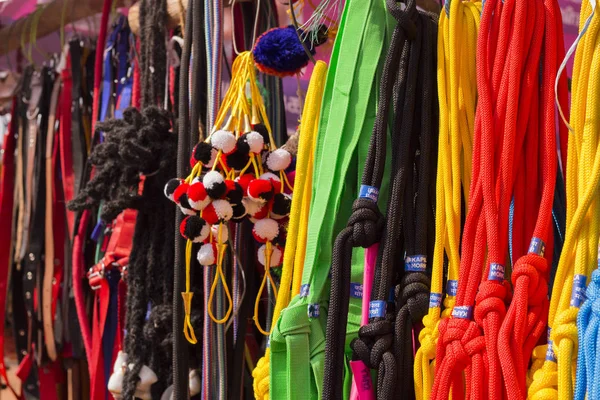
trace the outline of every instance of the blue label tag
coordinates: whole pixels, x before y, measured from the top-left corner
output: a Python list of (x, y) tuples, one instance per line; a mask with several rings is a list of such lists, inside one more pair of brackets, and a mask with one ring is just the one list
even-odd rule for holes
[(442, 294), (440, 293), (436, 293), (432, 292), (431, 294), (430, 292), (429, 307), (430, 308), (434, 308), (441, 307), (442, 299)]
[(446, 290), (447, 294), (451, 296), (457, 296), (458, 282), (457, 280), (449, 280), (447, 281)]
[(378, 201), (379, 189), (375, 187), (367, 185), (361, 185), (359, 193), (359, 198), (367, 198), (375, 202), (377, 202)]
[(350, 296), (356, 298), (362, 299), (363, 293), (363, 284), (359, 283), (351, 283), (350, 286)]
[(105, 228), (105, 226), (104, 222), (100, 221), (98, 221), (93, 230), (91, 235), (91, 239), (97, 243), (100, 237)]
[(386, 316), (385, 315), (386, 307), (386, 302), (384, 301), (378, 300), (380, 301), (370, 301), (369, 306), (369, 318), (382, 317)]
[(320, 304), (316, 303), (312, 304), (309, 304), (308, 307), (308, 317), (311, 318), (315, 318), (319, 317), (320, 313)]
[(533, 237), (530, 243), (530, 245), (528, 251), (529, 254), (536, 254), (543, 257), (545, 252), (545, 245), (544, 241), (536, 237)]
[(557, 360), (555, 354), (553, 350), (553, 343), (551, 339), (550, 338), (551, 329), (549, 327), (547, 330), (547, 349), (545, 358), (547, 361), (556, 362)]
[(425, 255), (416, 255), (412, 256), (405, 256), (405, 272), (425, 272), (427, 265), (427, 259)]
[(471, 319), (472, 317), (473, 306), (455, 306), (452, 311), (452, 315), (454, 318), (467, 319)]
[(488, 276), (488, 280), (502, 281), (504, 280), (505, 268), (504, 266), (498, 263), (492, 263), (491, 262)]
[(310, 285), (311, 284), (302, 284), (300, 290), (300, 297), (306, 297), (309, 295)]
[(570, 302), (570, 306), (575, 307), (580, 307), (585, 300), (585, 293), (587, 277), (585, 275), (581, 275), (577, 274), (578, 275), (574, 275), (573, 280), (571, 296)]

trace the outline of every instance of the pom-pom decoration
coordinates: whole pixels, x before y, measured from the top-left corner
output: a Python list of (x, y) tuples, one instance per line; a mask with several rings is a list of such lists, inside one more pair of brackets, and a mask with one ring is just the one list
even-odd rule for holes
[(189, 216), (183, 219), (180, 225), (180, 232), (182, 236), (186, 239), (191, 241), (197, 243), (203, 242), (209, 236), (210, 232), (210, 227), (207, 222), (203, 219), (195, 215)]
[(227, 188), (222, 175), (217, 171), (210, 171), (204, 176), (203, 181), (204, 186), (208, 195), (213, 199), (218, 199), (222, 197), (225, 193)]
[(198, 251), (197, 255), (197, 259), (201, 266), (210, 266), (216, 264), (217, 258), (217, 248), (216, 243), (212, 242), (208, 243), (202, 245)]
[[(302, 43), (299, 38), (295, 28), (291, 26), (273, 28), (262, 34), (257, 40), (252, 51), (256, 66), (261, 72), (279, 77), (294, 76), (309, 64), (309, 58)], [(310, 54), (315, 55), (315, 48), (310, 48)]]
[(224, 154), (228, 154), (234, 151), (236, 147), (236, 137), (232, 132), (224, 130), (217, 130), (212, 134), (210, 139), (212, 147), (223, 152)]
[(190, 165), (192, 168), (199, 162), (205, 165), (209, 164), (213, 156), (213, 147), (209, 144), (205, 142), (200, 142), (192, 149), (192, 155), (190, 158)]
[(193, 209), (200, 211), (210, 204), (211, 200), (207, 192), (203, 183), (199, 181), (197, 181), (188, 186), (187, 195), (188, 202)]
[[(218, 225), (214, 225), (211, 227), (211, 231), (213, 239), (216, 243), (226, 243), (229, 239), (229, 230), (226, 224), (219, 224)], [(219, 234), (219, 229), (220, 231), (220, 237)]]
[(212, 225), (216, 224), (220, 222), (226, 222), (230, 220), (233, 216), (233, 210), (231, 205), (228, 201), (219, 199), (211, 202), (202, 212), (202, 216), (208, 223)]
[(240, 184), (232, 180), (226, 180), (225, 182), (227, 189), (225, 194), (223, 198), (227, 200), (233, 205), (231, 206), (241, 204), (244, 194), (244, 193)]
[[(171, 196), (172, 200), (176, 203), (178, 204), (181, 202), (181, 198), (182, 196), (187, 194), (187, 191), (190, 185), (182, 181), (181, 181), (179, 185), (176, 187)], [(166, 185), (171, 185), (171, 180), (168, 184)], [(166, 192), (166, 187), (165, 190)]]
[(265, 243), (269, 241), (273, 241), (279, 234), (279, 224), (274, 220), (270, 218), (265, 218), (257, 221), (254, 225), (252, 233), (254, 237), (257, 241), (261, 243)]
[(271, 172), (266, 172), (261, 175), (260, 178), (261, 179), (269, 180), (273, 186), (273, 189), (275, 193), (283, 192), (282, 191), (282, 187), (283, 189), (282, 183), (280, 177), (275, 174)]
[(275, 219), (281, 219), (289, 215), (291, 210), (291, 203), (292, 199), (290, 195), (283, 193), (276, 193), (273, 200), (271, 207), (271, 217)]
[(263, 136), (259, 133), (255, 131), (251, 131), (245, 134), (240, 137), (239, 143), (243, 138), (244, 143), (246, 143), (249, 149), (249, 151), (255, 154), (259, 154), (263, 149), (265, 144), (265, 140)]
[(273, 185), (270, 180), (264, 179), (254, 179), (249, 183), (247, 191), (248, 197), (253, 200), (265, 202), (269, 200), (273, 197), (274, 191)]
[(290, 153), (286, 150), (281, 148), (273, 151), (268, 155), (266, 162), (268, 168), (273, 171), (281, 171), (286, 169), (290, 166), (292, 161), (292, 157)]
[(280, 248), (269, 243), (270, 246), (266, 245), (262, 245), (258, 250), (258, 260), (261, 265), (266, 266), (267, 262), (267, 256), (266, 252), (268, 247), (271, 247), (272, 252), (270, 256), (270, 267), (276, 267), (280, 265), (282, 261), (282, 252)]
[(176, 178), (172, 178), (174, 179), (169, 180), (165, 186), (164, 189), (164, 193), (167, 198), (174, 202), (176, 202), (175, 197), (175, 192), (184, 181), (182, 179)]
[(241, 221), (247, 214), (246, 208), (243, 203), (239, 203), (241, 204), (233, 205), (232, 207), (233, 211), (233, 215), (232, 220), (237, 221)]

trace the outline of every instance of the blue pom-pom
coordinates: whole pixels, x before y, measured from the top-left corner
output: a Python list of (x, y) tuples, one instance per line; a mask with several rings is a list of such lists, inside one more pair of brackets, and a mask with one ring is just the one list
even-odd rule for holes
[[(274, 28), (263, 33), (258, 39), (254, 47), (253, 52), (254, 60), (259, 70), (268, 74), (282, 77), (295, 75), (308, 64), (309, 59), (299, 38), (293, 26)], [(311, 47), (311, 53), (314, 54), (315, 50)]]

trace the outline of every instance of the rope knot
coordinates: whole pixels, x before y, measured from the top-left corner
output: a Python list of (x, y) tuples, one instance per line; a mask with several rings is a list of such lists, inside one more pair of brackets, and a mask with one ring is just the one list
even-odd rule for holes
[(364, 362), (369, 368), (373, 369), (378, 368), (383, 358), (385, 353), (390, 353), (393, 341), (393, 326), (390, 320), (383, 320), (372, 322), (360, 328), (358, 334), (358, 338), (354, 339), (350, 345), (356, 357)]
[(489, 312), (497, 312), (502, 320), (506, 313), (506, 302), (508, 294), (507, 284), (506, 280), (502, 283), (491, 280), (487, 280), (481, 283), (476, 299), (475, 312), (475, 321), (481, 326), (483, 326), (483, 321)]
[(403, 276), (401, 281), (400, 306), (401, 307), (407, 306), (412, 320), (414, 322), (419, 321), (427, 314), (429, 306), (430, 282), (429, 278), (424, 273), (418, 272), (411, 273), (408, 273)]
[(530, 304), (543, 301), (546, 296), (548, 288), (546, 277), (548, 270), (548, 264), (545, 258), (536, 254), (528, 254), (519, 258), (515, 264), (512, 274), (512, 283), (516, 288), (519, 278), (527, 278), (528, 292), (528, 299)]
[[(551, 332), (551, 339), (553, 344), (556, 353), (562, 340), (570, 340), (577, 348), (578, 340), (578, 332), (576, 323), (577, 321), (577, 316), (579, 309), (575, 307), (570, 307), (563, 311), (557, 316), (557, 320)], [(576, 349), (573, 354), (577, 355)]]
[(384, 223), (384, 219), (375, 202), (369, 199), (363, 198), (357, 198), (353, 204), (353, 211), (349, 219), (348, 227), (352, 227), (352, 239), (354, 247), (360, 246), (366, 248), (378, 242), (380, 238)]
[(463, 368), (470, 364), (472, 355), (485, 351), (485, 340), (481, 333), (480, 329), (474, 321), (458, 318), (449, 318), (441, 321), (439, 326), (440, 334), (440, 339), (437, 345), (445, 346), (447, 356), (453, 358), (452, 363), (457, 367)]

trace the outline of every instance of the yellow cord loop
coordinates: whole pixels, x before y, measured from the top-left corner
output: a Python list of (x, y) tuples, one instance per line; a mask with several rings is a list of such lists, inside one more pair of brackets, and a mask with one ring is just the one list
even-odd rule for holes
[(460, 263), (459, 251), (462, 197), (468, 198), (471, 176), (471, 164), (476, 102), (476, 44), (480, 17), (481, 3), (468, 1), (451, 1), (448, 15), (444, 10), (440, 15), (438, 34), (438, 90), (440, 117), (440, 124), (436, 197), (439, 201), (436, 210), (436, 236), (432, 266), (432, 281), (429, 313), (422, 319), (424, 327), (419, 334), (420, 347), (415, 356), (414, 370), (415, 392), (417, 400), (425, 400), (430, 398), (433, 384), (436, 349), (439, 333), (438, 329), (440, 320), (449, 317), (455, 302), (455, 297), (447, 291), (443, 296), (444, 266), (445, 255), (448, 260), (448, 275), (449, 287), (456, 287), (453, 283), (457, 282)]
[(186, 291), (181, 293), (183, 300), (185, 317), (184, 320), (184, 326), (183, 331), (185, 336), (189, 343), (193, 344), (197, 344), (197, 340), (191, 321), (191, 304), (193, 296), (193, 292), (190, 291), (190, 269), (191, 261), (192, 245), (192, 241), (188, 240), (186, 243)]
[[(223, 270), (223, 261), (227, 246), (228, 245), (222, 242), (222, 231), (223, 225), (221, 222), (219, 225), (217, 237), (217, 250), (218, 254), (216, 266), (216, 272), (210, 291), (208, 302), (208, 313), (212, 321), (218, 324), (224, 324), (229, 318), (233, 309), (233, 302), (226, 280)], [(223, 317), (219, 319), (214, 316), (212, 309), (212, 305), (217, 285), (219, 284), (219, 280), (220, 280), (228, 302), (228, 308)]]
[(266, 288), (266, 284), (269, 283), (273, 291), (274, 297), (277, 298), (277, 288), (273, 279), (270, 273), (271, 267), (271, 260), (273, 252), (272, 244), (269, 240), (265, 246), (265, 272), (255, 300), (254, 310), (254, 314), (253, 319), (257, 328), (262, 335), (269, 336), (272, 329), (272, 323), (270, 328), (268, 332), (261, 326), (259, 319), (259, 308), (261, 297), (263, 292)]

